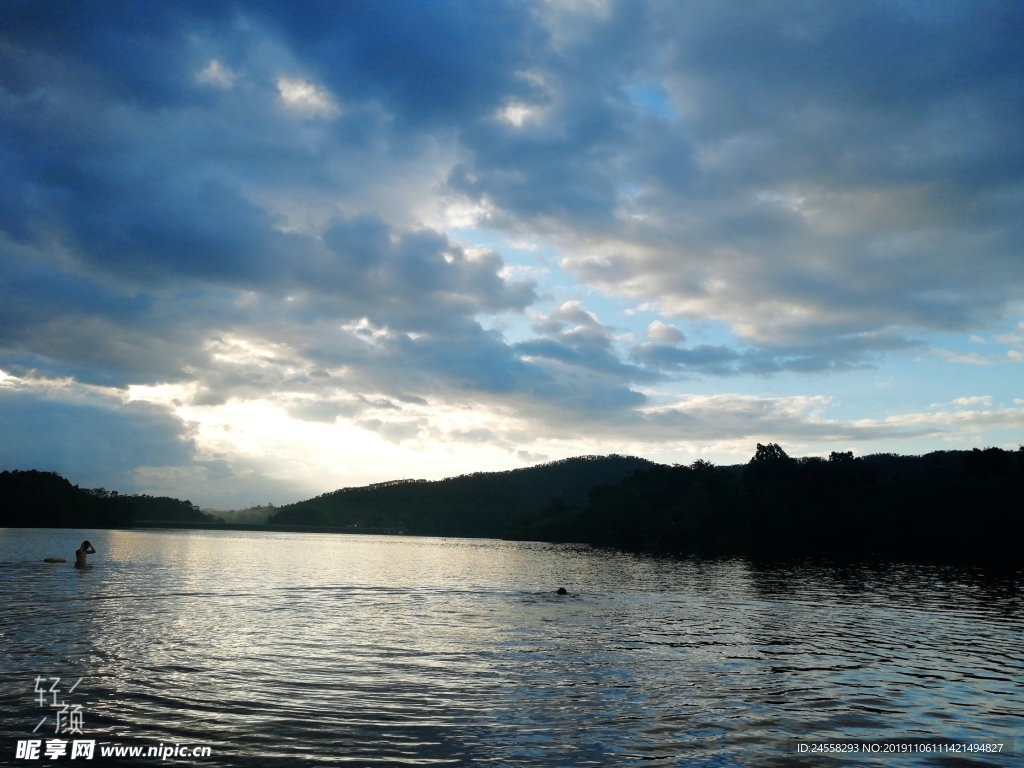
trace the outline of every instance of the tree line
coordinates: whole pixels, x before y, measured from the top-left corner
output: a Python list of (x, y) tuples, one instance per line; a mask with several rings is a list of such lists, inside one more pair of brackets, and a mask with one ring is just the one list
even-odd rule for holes
[(500, 538), (516, 520), (541, 512), (554, 495), (583, 503), (594, 485), (619, 482), (637, 470), (657, 466), (642, 458), (611, 455), (607, 456), (581, 456), (503, 472), (478, 472), (435, 481), (417, 480), (397, 480), (360, 487), (344, 488), (304, 501), (281, 507), (268, 521), (271, 525), (395, 528), (417, 535), (484, 537)]
[(203, 512), (188, 500), (144, 495), (126, 495), (100, 488), (90, 489), (81, 488), (56, 473), (33, 470), (21, 471), (0, 471), (0, 527), (41, 527), (118, 528), (131, 527), (138, 520), (153, 520), (165, 522), (214, 522), (217, 518)]
[[(357, 488), (345, 488), (278, 509), (267, 526), (328, 526), (358, 532), (359, 528), (398, 528), (409, 534), (585, 543), (634, 550), (709, 556), (744, 556), (761, 559), (802, 557), (918, 559), (1002, 563), (1024, 563), (1024, 449), (1008, 451), (997, 448), (936, 452), (920, 456), (878, 454), (859, 458), (848, 452), (834, 452), (827, 458), (791, 458), (778, 444), (760, 445), (747, 465), (720, 467), (701, 460), (689, 465), (659, 465), (640, 458), (611, 455), (580, 457), (504, 472), (475, 473), (438, 481), (399, 480)], [(32, 471), (0, 472), (0, 527), (129, 527), (140, 520), (207, 524), (219, 521), (187, 500), (78, 488), (56, 473)]]
[(656, 466), (637, 472), (617, 485), (597, 485), (583, 504), (556, 498), (540, 513), (518, 520), (506, 534), (511, 539), (588, 543), (603, 546), (709, 556), (738, 555), (760, 558), (822, 557), (827, 558), (886, 558), (1009, 563), (1024, 561), (1024, 446), (1016, 453), (995, 448), (930, 453), (919, 457), (880, 454), (857, 459), (851, 452), (834, 452), (827, 458), (792, 458), (777, 444), (759, 445), (747, 465), (722, 468), (700, 460), (688, 466)]

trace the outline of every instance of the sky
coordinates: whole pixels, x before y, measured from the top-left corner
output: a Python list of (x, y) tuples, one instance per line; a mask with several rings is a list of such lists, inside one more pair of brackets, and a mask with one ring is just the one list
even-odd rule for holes
[(746, 463), (758, 442), (777, 442), (791, 455), (902, 453), (1022, 444), (1024, 435), (1024, 6), (1016, 2), (613, 2), (139, 2), (5, 2), (0, 18), (0, 469), (50, 469), (83, 486), (178, 497), (219, 509), (295, 501), (344, 486), (517, 468), (577, 455), (621, 453), (667, 463)]

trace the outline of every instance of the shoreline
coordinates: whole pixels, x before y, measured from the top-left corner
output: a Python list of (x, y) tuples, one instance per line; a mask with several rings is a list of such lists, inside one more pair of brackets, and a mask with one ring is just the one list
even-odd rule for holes
[(218, 523), (167, 521), (135, 521), (132, 529), (175, 529), (220, 530), (285, 532), (363, 534), (370, 533), (384, 535), (409, 535), (400, 527), (327, 526), (280, 525), (245, 523)]

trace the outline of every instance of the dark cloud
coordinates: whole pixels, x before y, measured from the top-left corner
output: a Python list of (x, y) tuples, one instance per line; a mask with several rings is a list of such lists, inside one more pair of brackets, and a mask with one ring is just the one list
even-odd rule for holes
[[(994, 325), (1024, 296), (1022, 12), (1019, 4), (870, 3), (810, 6), (767, 3), (242, 3), (182, 4), (4, 4), (0, 12), (0, 369), (27, 381), (45, 377), (115, 388), (168, 382), (193, 407), (267, 398), (299, 420), (328, 423), (341, 416), (397, 443), (437, 437), (437, 427), (421, 414), (431, 407), (488, 407), (569, 435), (582, 428), (639, 435), (657, 418), (651, 398), (633, 387), (691, 377), (837, 372), (875, 365), (883, 356), (921, 348), (924, 334)], [(565, 272), (605, 292), (632, 297), (668, 317), (722, 321), (739, 341), (735, 344), (692, 344), (678, 327), (656, 320), (638, 344), (575, 301), (531, 317), (533, 336), (511, 343), (488, 322), (496, 315), (528, 312), (539, 296), (534, 282), (511, 279), (501, 254), (460, 244), (444, 232), (445, 205), (479, 212), (478, 224), (557, 246)], [(151, 433), (155, 453), (93, 451), (122, 474), (133, 456), (148, 466), (200, 466), (171, 447), (189, 446), (173, 417), (131, 407), (111, 411), (129, 446)], [(46, 421), (44, 401), (20, 399), (5, 412), (37, 414), (45, 428), (23, 454), (42, 457), (46, 439), (60, 443), (58, 423), (98, 424), (101, 406), (59, 401)], [(447, 440), (515, 447), (510, 430), (491, 425), (448, 429)], [(154, 484), (221, 477), (212, 462), (198, 474), (147, 469)]]
[(118, 490), (130, 491), (138, 487), (131, 472), (141, 466), (161, 467), (189, 464), (195, 456), (195, 447), (186, 424), (165, 409), (145, 403), (122, 404), (107, 398), (61, 399), (39, 392), (18, 392), (0, 388), (0, 431), (5, 436), (0, 443), (0, 466), (4, 469), (39, 469), (58, 472), (84, 487), (109, 486), (116, 481)]
[(402, 122), (418, 128), (457, 126), (497, 106), (504, 94), (525, 88), (516, 74), (530, 48), (541, 45), (544, 36), (532, 23), (530, 6), (517, 3), (490, 3), (480, 6), (448, 3), (391, 5), (372, 2), (343, 3), (321, 2), (296, 6), (288, 1), (249, 5), (251, 13), (279, 32), (292, 50), (301, 53), (336, 92), (382, 101)]
[[(132, 329), (145, 328), (155, 287), (303, 295), (305, 312), (413, 332), (461, 324), (474, 313), (521, 310), (535, 299), (531, 286), (502, 281), (497, 254), (472, 258), (437, 232), (407, 228), (397, 236), (380, 214), (298, 222), (274, 192), (295, 190), (313, 200), (364, 193), (377, 182), (389, 185), (440, 136), (454, 137), (465, 158), (448, 172), (447, 192), (489, 203), (496, 225), (520, 226), (566, 238), (569, 270), (604, 289), (657, 300), (668, 313), (723, 319), (748, 342), (806, 344), (822, 333), (838, 338), (890, 329), (960, 329), (993, 321), (1022, 290), (1019, 211), (1014, 201), (1022, 167), (1019, 100), (1009, 97), (1023, 78), (1014, 32), (1022, 20), (1013, 5), (913, 13), (889, 4), (819, 9), (611, 3), (607, 13), (498, 4), (472, 9), (441, 4), (395, 13), (385, 5), (256, 3), (224, 9), (146, 6), (106, 14), (84, 5), (60, 20), (32, 5), (10, 5), (5, 26), (1, 162), (6, 180), (0, 220), (10, 240), (49, 254), (59, 242), (63, 264), (15, 264), (6, 290), (31, 303), (36, 318), (12, 305), (6, 327), (22, 348), (61, 360), (31, 329), (59, 324), (53, 315), (103, 317), (110, 337), (132, 312)], [(576, 337), (527, 342), (520, 354), (612, 370), (616, 353), (581, 328)], [(338, 102), (335, 120), (288, 110), (278, 91), (285, 74)], [(647, 362), (709, 358), (710, 350), (684, 354), (652, 347), (633, 356)], [(195, 365), (197, 336), (183, 334), (175, 365)], [(246, 325), (245, 311), (207, 323)], [(224, 79), (201, 78), (214, 61)]]
[(632, 348), (629, 353), (632, 359), (649, 368), (692, 375), (733, 376), (746, 374), (765, 376), (786, 371), (802, 373), (826, 373), (873, 367), (882, 353), (926, 349), (921, 342), (892, 333), (877, 333), (834, 337), (825, 341), (800, 344), (769, 344), (746, 349), (737, 349), (733, 346), (700, 344), (687, 348), (674, 344), (646, 342)]
[(607, 374), (621, 381), (648, 381), (658, 377), (649, 371), (622, 363), (614, 346), (615, 334), (613, 328), (600, 323), (596, 316), (584, 308), (579, 301), (573, 300), (565, 303), (553, 310), (549, 316), (536, 315), (532, 324), (533, 330), (545, 336), (518, 343), (513, 347), (521, 356), (557, 362), (566, 365), (588, 369), (594, 373)]
[(5, 341), (58, 315), (65, 314), (103, 317), (115, 322), (133, 322), (144, 316), (151, 308), (151, 302), (146, 295), (125, 293), (69, 273), (50, 264), (33, 260), (30, 254), (13, 255), (18, 249), (9, 242), (0, 246), (0, 294), (5, 298), (0, 307), (0, 333)]
[[(492, 225), (552, 233), (571, 251), (563, 265), (594, 286), (658, 303), (671, 315), (722, 319), (749, 342), (804, 343), (821, 332), (837, 336), (886, 330), (962, 330), (994, 323), (1024, 294), (1020, 194), (1024, 157), (1022, 148), (1024, 57), (1016, 40), (1024, 25), (1020, 7), (1011, 3), (930, 7), (884, 3), (812, 8), (766, 4), (620, 3), (536, 66), (549, 88), (544, 117), (519, 129), (491, 119), (463, 136), (473, 158), (452, 171), (451, 189), (490, 204)], [(665, 105), (637, 104), (637, 93), (667, 93)]]
[(535, 300), (533, 283), (509, 283), (498, 275), (504, 265), (500, 256), (492, 252), (471, 255), (439, 233), (427, 229), (396, 234), (377, 216), (364, 216), (354, 220), (334, 222), (322, 235), (330, 257), (309, 264), (300, 280), (300, 288), (321, 292), (343, 300), (349, 312), (361, 314), (382, 325), (392, 325), (403, 330), (427, 331), (438, 325), (458, 325), (465, 322), (465, 318), (483, 312), (521, 311)]

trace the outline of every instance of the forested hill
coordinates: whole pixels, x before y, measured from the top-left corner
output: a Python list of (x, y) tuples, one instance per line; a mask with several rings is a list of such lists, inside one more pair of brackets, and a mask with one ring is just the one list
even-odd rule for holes
[(213, 522), (215, 518), (202, 512), (188, 500), (142, 495), (125, 495), (103, 489), (83, 489), (56, 473), (33, 470), (23, 471), (15, 470), (0, 472), (0, 527), (47, 527), (120, 528), (130, 527), (137, 521), (150, 520), (182, 522)]
[(1024, 449), (1014, 452), (997, 449), (937, 452), (923, 456), (875, 455), (857, 459), (850, 453), (834, 453), (828, 458), (790, 458), (778, 444), (758, 445), (756, 454), (741, 472), (699, 461), (690, 466), (656, 466), (628, 477), (621, 484), (595, 486), (585, 504), (556, 500), (537, 515), (519, 520), (508, 532), (509, 539), (574, 542), (685, 554), (769, 557), (886, 558), (1024, 564)]
[[(921, 456), (875, 455), (857, 459), (850, 453), (834, 453), (828, 458), (790, 458), (779, 445), (760, 445), (748, 464), (721, 468), (700, 460), (689, 466), (664, 466), (631, 456), (581, 457), (505, 472), (477, 473), (436, 481), (397, 481), (341, 490), (281, 508), (269, 521), (269, 530), (292, 526), (326, 526), (353, 530), (391, 528), (410, 534), (505, 538), (559, 542), (579, 542), (630, 549), (717, 556), (927, 559), (1024, 564), (1024, 452), (997, 449), (937, 452)], [(145, 520), (208, 525), (217, 521), (187, 501), (161, 497), (119, 495), (111, 490), (78, 488), (56, 473), (33, 471), (0, 472), (0, 527), (128, 527)]]
[(501, 537), (513, 521), (538, 513), (557, 496), (571, 503), (584, 502), (593, 487), (600, 484), (616, 484), (636, 471), (658, 466), (640, 457), (611, 456), (584, 456), (511, 471), (474, 473), (437, 481), (401, 480), (353, 488), (345, 488), (305, 501), (283, 507), (267, 521), (273, 525), (358, 526), (371, 528), (398, 527), (411, 534), (480, 537)]

